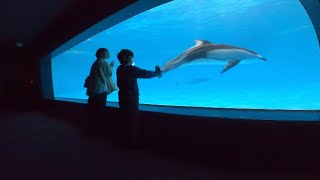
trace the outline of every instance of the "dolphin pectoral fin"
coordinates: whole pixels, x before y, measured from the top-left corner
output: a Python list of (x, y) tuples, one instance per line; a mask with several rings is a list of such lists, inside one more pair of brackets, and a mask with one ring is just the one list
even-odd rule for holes
[(238, 64), (241, 60), (230, 60), (226, 66), (225, 64), (223, 71), (222, 69), (221, 74), (227, 71)]

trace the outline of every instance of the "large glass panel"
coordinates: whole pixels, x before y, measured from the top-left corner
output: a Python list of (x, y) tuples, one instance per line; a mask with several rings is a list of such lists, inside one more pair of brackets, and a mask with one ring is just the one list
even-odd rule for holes
[[(116, 66), (113, 72), (113, 78), (116, 82), (115, 70), (119, 64), (115, 55), (123, 48), (131, 49), (135, 54), (135, 65), (141, 68), (153, 70), (155, 65), (163, 66), (195, 45), (195, 40), (205, 40), (213, 43), (206, 47), (199, 48), (196, 55), (188, 53), (176, 60), (186, 62), (196, 56), (198, 60), (187, 63), (164, 74), (162, 78), (146, 79), (139, 79), (140, 97), (140, 103), (160, 105), (223, 108), (234, 108), (308, 110), (320, 109), (320, 97), (318, 93), (320, 88), (320, 53), (316, 35), (309, 17), (298, 0), (191, 0), (176, 0), (141, 13), (98, 34), (77, 45), (52, 59), (52, 70), (54, 91), (55, 97), (66, 98), (87, 99), (83, 85), (84, 79), (89, 73), (90, 67), (95, 59), (95, 51), (101, 47), (108, 48), (111, 55), (109, 60), (116, 60)], [(239, 64), (224, 73), (220, 73), (230, 59), (241, 60)], [(117, 91), (108, 97), (108, 101), (117, 102)], [(250, 51), (256, 52), (268, 60), (265, 61)], [(239, 47), (221, 46), (216, 44), (224, 44)], [(216, 59), (203, 58), (208, 56)]]

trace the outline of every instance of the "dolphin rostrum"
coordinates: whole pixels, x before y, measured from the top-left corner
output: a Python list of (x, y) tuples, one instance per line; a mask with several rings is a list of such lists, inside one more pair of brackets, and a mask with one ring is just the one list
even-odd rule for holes
[(246, 49), (230, 45), (222, 44), (215, 44), (205, 40), (195, 40), (196, 45), (190, 48), (185, 51), (180, 55), (174, 59), (166, 63), (161, 69), (163, 73), (170, 71), (186, 64), (200, 61), (200, 59), (206, 58), (212, 61), (224, 61), (222, 62), (228, 61), (221, 73), (223, 73), (235, 66), (242, 60), (251, 61), (248, 59), (257, 58), (267, 62), (267, 59), (253, 51)]

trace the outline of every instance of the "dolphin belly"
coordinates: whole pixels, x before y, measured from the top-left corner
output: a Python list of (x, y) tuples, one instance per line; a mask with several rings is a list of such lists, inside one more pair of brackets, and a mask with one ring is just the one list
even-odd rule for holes
[[(185, 66), (203, 65), (226, 65), (224, 64), (228, 63), (229, 59), (218, 59), (204, 58), (200, 58), (202, 59), (198, 59), (184, 65)], [(238, 64), (253, 64), (261, 62), (258, 60), (251, 60), (249, 61), (243, 60)]]
[(186, 63), (184, 58), (177, 58), (177, 59), (167, 62), (161, 69), (162, 72), (164, 73), (177, 68), (181, 66)]
[(234, 59), (243, 60), (241, 59), (255, 58), (258, 56), (247, 51), (240, 49), (216, 49), (214, 50), (208, 51), (206, 55), (207, 57), (208, 58), (220, 60)]

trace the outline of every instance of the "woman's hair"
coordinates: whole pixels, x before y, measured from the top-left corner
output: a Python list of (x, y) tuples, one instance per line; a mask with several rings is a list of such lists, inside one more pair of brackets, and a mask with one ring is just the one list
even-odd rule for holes
[(104, 56), (105, 52), (108, 52), (108, 49), (104, 48), (99, 48), (96, 52), (96, 54), (95, 54), (97, 58), (100, 58)]
[(132, 56), (133, 58), (134, 55), (132, 51), (128, 49), (122, 49), (117, 55), (118, 61), (119, 59), (120, 64), (124, 64), (124, 65), (129, 63), (129, 56)]

